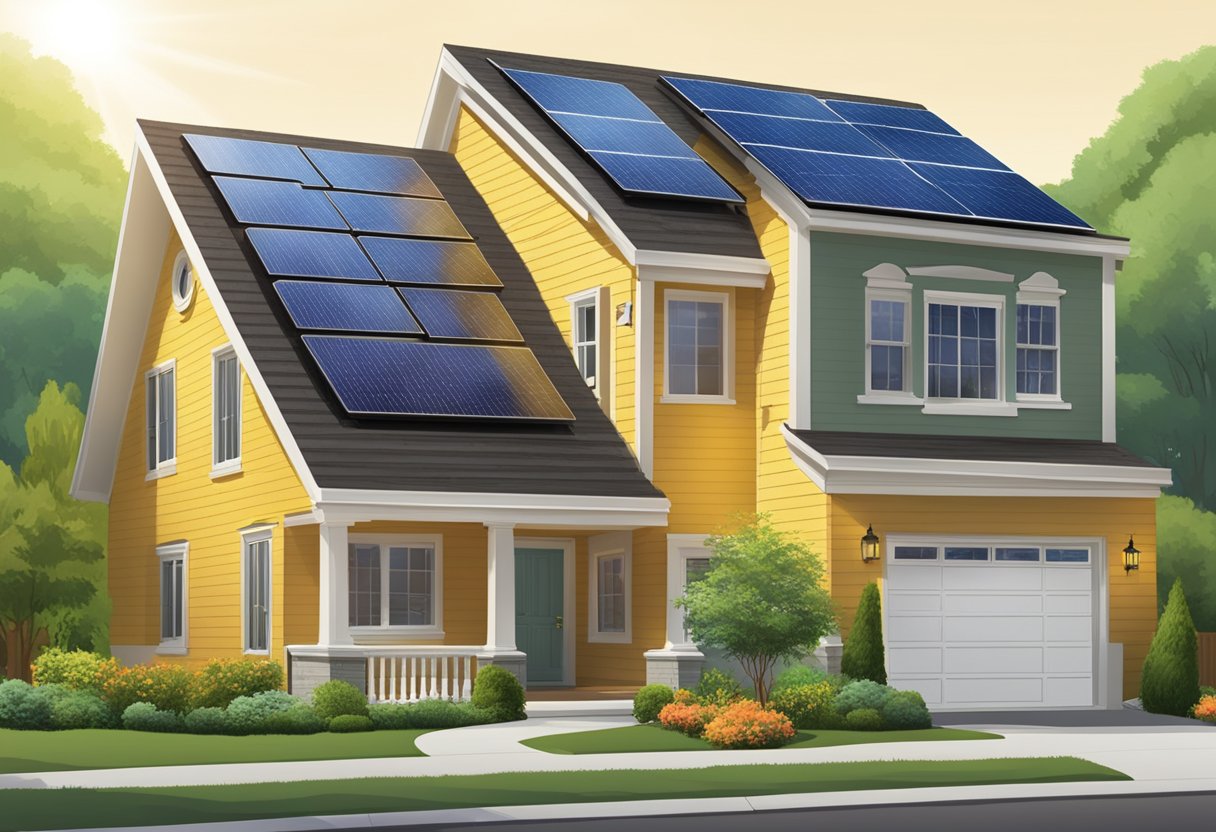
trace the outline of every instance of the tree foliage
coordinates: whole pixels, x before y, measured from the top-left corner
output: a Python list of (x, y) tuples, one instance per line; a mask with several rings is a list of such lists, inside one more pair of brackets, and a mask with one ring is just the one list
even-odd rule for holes
[(683, 597), (675, 602), (686, 610), (688, 625), (695, 642), (723, 650), (727, 655), (738, 660), (753, 683), (760, 703), (766, 703), (771, 674), (779, 660), (803, 658), (836, 626), (830, 597), (823, 587), (824, 569), (821, 559), (804, 544), (773, 527), (764, 516), (758, 516), (733, 534), (711, 536), (706, 543), (713, 553), (706, 577), (688, 586)]
[(1144, 708), (1149, 712), (1185, 716), (1200, 698), (1196, 631), (1190, 615), (1181, 579), (1177, 579), (1174, 583), (1143, 666), (1141, 689), (1141, 700)]
[(1157, 518), (1158, 582), (1161, 587), (1171, 587), (1177, 579), (1184, 579), (1190, 591), (1189, 607), (1196, 627), (1201, 632), (1216, 632), (1216, 514), (1199, 510), (1189, 499), (1167, 495), (1158, 500)]
[(871, 581), (863, 590), (853, 625), (844, 644), (842, 655), (841, 672), (848, 677), (859, 680), (866, 679), (885, 685), (887, 681), (882, 629), (881, 599), (877, 584)]

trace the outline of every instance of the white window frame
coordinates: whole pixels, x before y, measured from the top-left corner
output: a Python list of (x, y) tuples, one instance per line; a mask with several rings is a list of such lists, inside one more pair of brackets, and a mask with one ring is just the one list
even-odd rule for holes
[[(195, 292), (196, 277), (187, 255), (184, 249), (176, 255), (170, 275), (172, 301), (175, 309), (180, 313), (184, 313), (190, 308)], [(179, 293), (177, 277), (183, 266), (189, 269), (189, 280), (185, 294)]]
[[(588, 541), (588, 643), (632, 643), (632, 536), (629, 531), (592, 536)], [(624, 627), (622, 631), (602, 631), (599, 627), (599, 565), (602, 560), (615, 558), (623, 559), (622, 578), (624, 589)]]
[[(273, 526), (260, 526), (242, 530), (241, 535), (241, 565), (240, 569), (241, 591), (241, 607), (242, 647), (243, 653), (250, 655), (269, 655), (273, 639), (273, 613), (274, 557)], [(251, 648), (249, 644), (249, 583), (248, 564), (250, 548), (254, 544), (262, 542), (268, 543), (267, 556), (266, 619), (266, 647), (262, 649)]]
[[(381, 625), (349, 626), (349, 553), (344, 560), (344, 567), (347, 571), (348, 581), (347, 593), (343, 601), (344, 612), (342, 620), (355, 642), (394, 641), (403, 638), (423, 640), (442, 639), (445, 635), (443, 627), (443, 552), (442, 535), (410, 534), (349, 534), (347, 554), (352, 546), (373, 544), (380, 546), (381, 604)], [(428, 625), (389, 625), (388, 561), (390, 548), (431, 547), (434, 552), (433, 596), (432, 600), (433, 622)]]
[[(155, 651), (159, 655), (186, 655), (188, 647), (189, 568), (188, 541), (180, 541), (156, 546), (158, 595), (157, 614), (158, 644)], [(181, 561), (181, 607), (178, 611), (181, 618), (181, 635), (175, 638), (163, 639), (161, 616), (165, 589), (163, 577), (163, 566), (165, 561)]]
[[(892, 400), (896, 403), (921, 403), (920, 399), (914, 395), (912, 381), (912, 349), (911, 290), (909, 285), (909, 290), (868, 288), (865, 293), (865, 381), (865, 396), (858, 399), (864, 403), (876, 403), (876, 400)], [(902, 346), (904, 352), (903, 389), (898, 391), (884, 390), (876, 390), (872, 388), (871, 361), (871, 347), (877, 344), (881, 346)], [(880, 342), (874, 341), (871, 330), (872, 322), (872, 304), (875, 300), (902, 303), (904, 310), (903, 342), (884, 341)]]
[(1043, 345), (1022, 343), (1015, 328), (1014, 339), (1015, 359), (1018, 351), (1025, 349), (1055, 352), (1055, 380), (1056, 392), (1052, 394), (1041, 394), (1023, 393), (1017, 390), (1016, 374), (1014, 386), (1015, 397), (1018, 402), (1062, 402), (1062, 350), (1060, 342), (1061, 334), (1061, 322), (1060, 305), (1058, 299), (1048, 301), (1023, 299), (1019, 297), (1015, 307), (1015, 316), (1017, 307), (1024, 306), (1048, 307), (1054, 309), (1055, 325), (1055, 345)]
[[(922, 366), (924, 382), (924, 405), (922, 412), (931, 414), (1017, 416), (1017, 405), (1006, 400), (1006, 359), (1007, 355), (1005, 311), (1006, 297), (1002, 295), (931, 290), (924, 290), (923, 295), (923, 353)], [(930, 319), (929, 308), (931, 304), (992, 308), (996, 310), (995, 342), (997, 351), (996, 364), (996, 397), (991, 399), (930, 397), (928, 392), (929, 378), (929, 359)]]
[(668, 635), (666, 649), (685, 653), (700, 654), (699, 648), (688, 638), (684, 610), (675, 606), (674, 601), (685, 593), (687, 578), (687, 562), (692, 559), (712, 559), (713, 553), (706, 544), (710, 534), (668, 534), (667, 539), (667, 631)]
[[(175, 474), (177, 461), (177, 419), (178, 411), (176, 391), (177, 387), (176, 359), (170, 359), (153, 367), (145, 373), (144, 394), (145, 429), (144, 436), (146, 460), (146, 481)], [(158, 452), (148, 453), (148, 435), (158, 430), (158, 422), (148, 423), (149, 385), (165, 373), (173, 373), (173, 398), (170, 429), (173, 442), (173, 457), (159, 461)], [(155, 387), (156, 399), (152, 414), (154, 419), (159, 415), (160, 404), (159, 395), (159, 383)], [(155, 446), (159, 449), (159, 433), (155, 433)]]
[[(217, 478), (242, 471), (243, 425), (242, 407), (243, 403), (243, 375), (239, 360), (232, 345), (228, 344), (212, 350), (212, 459), (211, 478)], [(221, 429), (220, 423), (222, 415), (219, 409), (221, 400), (219, 368), (220, 362), (226, 360), (232, 360), (235, 365), (237, 377), (235, 408), (237, 456), (227, 460), (219, 460)]]
[[(679, 289), (664, 289), (664, 381), (660, 403), (693, 404), (734, 404), (735, 346), (733, 289), (727, 292), (710, 292)], [(683, 301), (721, 304), (722, 310), (722, 394), (701, 394), (671, 393), (670, 388), (670, 349), (671, 345), (670, 330), (671, 313), (670, 309), (672, 301)]]
[[(1063, 350), (1061, 341), (1062, 333), (1062, 319), (1061, 300), (1066, 291), (1060, 288), (1058, 280), (1044, 272), (1037, 272), (1017, 285), (1016, 305), (1054, 306), (1056, 310), (1056, 394), (1026, 394), (1018, 393), (1016, 387), (1016, 375), (1014, 385), (1015, 399), (1021, 409), (1045, 409), (1070, 410), (1073, 405), (1063, 399)], [(1015, 359), (1018, 346), (1015, 328)], [(1038, 345), (1025, 345), (1030, 348), (1043, 349)]]
[[(609, 318), (612, 311), (610, 289), (605, 286), (599, 286), (567, 296), (566, 300), (570, 305), (570, 316), (571, 320), (570, 339), (572, 353), (577, 366), (579, 345), (594, 343), (596, 352), (596, 360), (594, 370), (594, 382), (588, 381), (588, 385), (602, 404), (607, 402), (611, 384), (611, 330)], [(578, 309), (588, 306), (595, 307), (595, 329), (594, 336), (590, 341), (578, 339)]]

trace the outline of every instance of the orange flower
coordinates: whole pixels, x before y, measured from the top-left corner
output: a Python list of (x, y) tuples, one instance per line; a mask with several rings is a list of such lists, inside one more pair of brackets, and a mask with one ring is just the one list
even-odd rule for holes
[(1208, 722), (1216, 723), (1216, 696), (1208, 695), (1201, 698), (1199, 702), (1195, 707), (1193, 712), (1196, 719)]
[(791, 722), (785, 714), (764, 708), (752, 700), (742, 700), (727, 707), (705, 726), (704, 738), (720, 748), (767, 748), (780, 746), (794, 737), (795, 731)]

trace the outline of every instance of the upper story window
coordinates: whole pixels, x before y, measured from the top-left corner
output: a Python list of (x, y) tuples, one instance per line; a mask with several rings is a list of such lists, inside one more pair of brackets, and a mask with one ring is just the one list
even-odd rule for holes
[(994, 296), (991, 300), (961, 299), (956, 302), (945, 302), (949, 293), (926, 293), (927, 313), (926, 397), (940, 399), (996, 400), (1001, 398), (1001, 376), (1000, 321), (1002, 305), (1001, 298)]
[(730, 294), (667, 289), (665, 296), (666, 337), (665, 342), (665, 386), (663, 400), (670, 402), (707, 402), (732, 403), (730, 386), (733, 358), (733, 346), (730, 316)]
[(905, 393), (909, 391), (910, 328), (909, 313), (910, 304), (905, 299), (893, 297), (871, 296), (868, 301), (867, 339), (868, 393)]
[(352, 536), (348, 550), (348, 623), (350, 627), (363, 630), (379, 628), (428, 635), (441, 634), (442, 576), (440, 542), (438, 538), (407, 538)]
[(1059, 332), (1058, 308), (1053, 304), (1029, 304), (1019, 303), (1017, 307), (1016, 334), (1017, 353), (1016, 362), (1017, 393), (1021, 395), (1059, 398), (1058, 374)]
[(185, 252), (181, 251), (176, 257), (172, 268), (171, 279), (172, 298), (175, 309), (180, 312), (185, 312), (189, 307), (192, 301), (194, 292), (194, 277), (192, 268)]
[(241, 454), (241, 379), (239, 362), (231, 345), (217, 350), (213, 353), (213, 448), (212, 473), (216, 475), (232, 473), (240, 470)]
[(174, 473), (176, 465), (176, 418), (175, 361), (171, 361), (153, 368), (146, 375), (146, 410), (147, 466), (150, 478)]
[(572, 303), (572, 331), (574, 354), (580, 373), (591, 389), (597, 388), (598, 364), (598, 294)]

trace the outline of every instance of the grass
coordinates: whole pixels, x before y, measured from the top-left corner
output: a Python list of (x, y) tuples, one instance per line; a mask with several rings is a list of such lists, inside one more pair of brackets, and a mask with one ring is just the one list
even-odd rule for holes
[[(521, 741), (524, 745), (548, 753), (577, 755), (582, 754), (689, 751), (714, 750), (713, 746), (703, 739), (695, 738), (655, 725), (636, 725), (539, 737)], [(1000, 735), (975, 731), (945, 728), (871, 732), (840, 730), (800, 730), (794, 740), (782, 748), (813, 748), (872, 743), (910, 742), (1002, 739)]]
[(424, 756), (415, 746), (414, 739), (425, 731), (420, 730), (390, 730), (351, 734), (220, 736), (165, 734), (120, 730), (25, 731), (0, 729), (0, 773), (35, 772), (154, 766)]
[(98, 790), (5, 790), (0, 830), (140, 825), (151, 821), (179, 823), (218, 822), (298, 816), (409, 811), (496, 806), (675, 798), (690, 799), (752, 795), (997, 784), (1129, 780), (1123, 773), (1075, 757), (950, 761), (908, 761), (740, 766), (655, 771), (629, 770), (581, 772), (545, 772), (415, 778), (387, 778), (223, 786)]

